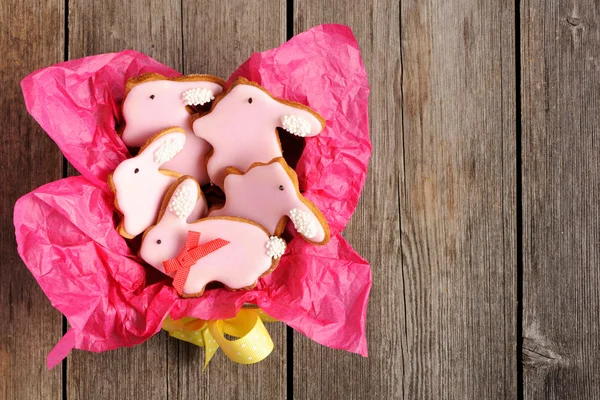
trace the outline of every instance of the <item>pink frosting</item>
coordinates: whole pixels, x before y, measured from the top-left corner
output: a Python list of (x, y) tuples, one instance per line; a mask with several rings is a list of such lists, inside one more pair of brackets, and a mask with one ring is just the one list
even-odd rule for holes
[(310, 131), (305, 136), (314, 136), (321, 132), (322, 128), (321, 122), (310, 112), (302, 108), (284, 103), (274, 98), (263, 89), (250, 84), (240, 83), (236, 81), (229, 93), (219, 100), (210, 112), (195, 120), (193, 124), (193, 130), (195, 134), (209, 142), (214, 147), (214, 153), (210, 158), (207, 165), (208, 174), (212, 182), (222, 187), (226, 167), (232, 166), (241, 171), (246, 171), (253, 162), (268, 162), (274, 158), (283, 156), (276, 131), (276, 127), (283, 127), (282, 119), (286, 116), (293, 116), (309, 123)]
[[(193, 294), (201, 292), (209, 281), (218, 281), (233, 289), (238, 289), (254, 285), (259, 277), (268, 271), (272, 265), (272, 258), (267, 254), (266, 245), (269, 241), (269, 235), (260, 226), (244, 220), (221, 218), (208, 218), (187, 224), (185, 212), (179, 216), (170, 208), (181, 210), (189, 208), (190, 204), (181, 204), (182, 200), (189, 202), (195, 201), (200, 192), (198, 184), (192, 179), (180, 180), (160, 221), (145, 234), (140, 251), (140, 256), (153, 267), (164, 273), (163, 262), (177, 256), (184, 247), (188, 231), (195, 231), (201, 234), (200, 245), (218, 238), (228, 241), (228, 244), (200, 259), (191, 268), (183, 289), (183, 294)], [(176, 199), (179, 190), (183, 188), (193, 193), (193, 197)]]
[(222, 93), (222, 85), (198, 77), (198, 81), (177, 81), (166, 79), (151, 80), (138, 84), (131, 89), (126, 96), (123, 105), (123, 116), (126, 123), (122, 135), (123, 142), (130, 147), (140, 147), (149, 138), (157, 132), (172, 127), (181, 127), (187, 134), (186, 146), (177, 157), (164, 165), (166, 169), (187, 175), (191, 175), (202, 184), (206, 184), (209, 180), (206, 171), (204, 157), (211, 147), (207, 142), (193, 135), (191, 128), (191, 115), (186, 108), (186, 105), (182, 96), (186, 91), (196, 88), (209, 90), (215, 95)]
[(294, 209), (301, 210), (314, 226), (314, 235), (306, 238), (314, 242), (323, 242), (326, 238), (326, 232), (320, 221), (318, 216), (304, 202), (311, 203), (299, 194), (297, 185), (287, 171), (295, 175), (282, 158), (277, 158), (267, 165), (254, 166), (242, 175), (231, 173), (226, 176), (224, 182), (224, 192), (226, 196), (226, 202), (223, 208), (211, 210), (209, 216), (237, 216), (252, 220), (263, 226), (272, 234), (278, 235), (282, 232), (277, 231), (277, 227), (282, 218), (290, 216), (290, 211)]
[[(148, 144), (137, 156), (121, 162), (112, 175), (111, 179), (118, 207), (123, 215), (122, 227), (127, 236), (136, 236), (155, 223), (164, 196), (168, 189), (177, 179), (178, 175), (159, 169), (166, 164), (164, 160), (157, 160), (157, 152), (174, 143), (184, 145), (188, 136), (182, 129), (176, 129), (168, 133), (160, 133), (149, 139)], [(199, 218), (206, 214), (207, 207), (206, 203), (202, 197), (196, 206), (192, 217)], [(167, 154), (166, 158), (170, 158), (177, 154)]]

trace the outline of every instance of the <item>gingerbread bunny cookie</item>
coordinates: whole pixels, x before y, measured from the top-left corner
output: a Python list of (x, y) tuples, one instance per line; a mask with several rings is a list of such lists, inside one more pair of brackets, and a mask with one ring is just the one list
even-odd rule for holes
[[(181, 175), (176, 172), (161, 169), (183, 149), (189, 136), (180, 128), (171, 128), (163, 131), (150, 138), (142, 148), (137, 156), (123, 161), (109, 177), (108, 182), (110, 188), (115, 194), (115, 207), (124, 217), (117, 228), (118, 232), (126, 238), (133, 238), (155, 223), (164, 196), (169, 188)], [(206, 202), (203, 197), (195, 206), (192, 218), (197, 219), (206, 214), (207, 208)]]
[(223, 188), (227, 199), (224, 205), (211, 208), (208, 216), (234, 216), (247, 218), (260, 224), (277, 237), (282, 233), (289, 217), (298, 232), (309, 242), (316, 244), (325, 244), (329, 239), (329, 227), (321, 212), (307, 199), (299, 192), (297, 176), (293, 170), (288, 166), (283, 158), (279, 157), (274, 159), (267, 163), (255, 163), (244, 173), (231, 167), (227, 168)]
[(206, 284), (215, 281), (220, 282), (230, 289), (248, 289), (254, 287), (258, 278), (272, 271), (277, 265), (280, 257), (285, 250), (285, 242), (281, 239), (270, 235), (263, 227), (249, 220), (232, 217), (208, 217), (192, 223), (186, 222), (201, 194), (200, 188), (197, 182), (189, 176), (183, 176), (172, 185), (164, 199), (157, 224), (146, 231), (143, 237), (140, 252), (141, 258), (160, 271), (174, 276), (174, 286), (182, 297), (197, 297), (203, 294)]
[(202, 139), (194, 135), (191, 129), (192, 112), (189, 106), (203, 105), (213, 100), (215, 96), (222, 92), (225, 82), (220, 78), (208, 75), (192, 75), (173, 78), (168, 78), (155, 73), (150, 73), (128, 80), (126, 87), (126, 92), (122, 107), (125, 125), (121, 130), (121, 136), (124, 143), (130, 147), (139, 147), (157, 132), (170, 127), (181, 127), (186, 133), (187, 137), (185, 145), (180, 154), (163, 166), (169, 170), (192, 176), (202, 184), (209, 182), (204, 161), (205, 156), (210, 149), (210, 145)]
[(226, 168), (230, 166), (244, 172), (255, 162), (268, 162), (274, 158), (283, 156), (276, 128), (280, 127), (292, 134), (303, 137), (314, 136), (324, 130), (325, 122), (322, 117), (310, 108), (299, 103), (276, 98), (259, 85), (242, 78), (237, 78), (229, 89), (215, 100), (209, 112), (196, 118), (193, 123), (193, 130), (196, 135), (212, 144), (213, 150), (207, 157), (207, 171), (212, 182), (222, 188)]

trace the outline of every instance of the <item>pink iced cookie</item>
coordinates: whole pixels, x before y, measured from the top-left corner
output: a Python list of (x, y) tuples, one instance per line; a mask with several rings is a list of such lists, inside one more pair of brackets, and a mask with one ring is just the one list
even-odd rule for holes
[(165, 273), (164, 263), (182, 256), (190, 232), (198, 232), (200, 236), (199, 246), (215, 241), (225, 242), (195, 262), (187, 271), (181, 295), (185, 297), (196, 297), (202, 295), (205, 287), (209, 282), (215, 281), (220, 282), (230, 289), (248, 289), (254, 286), (258, 278), (272, 271), (277, 265), (280, 257), (285, 250), (285, 243), (282, 239), (269, 235), (265, 229), (254, 222), (245, 219), (230, 217), (210, 217), (191, 223), (186, 222), (201, 193), (198, 183), (190, 177), (184, 176), (171, 186), (165, 198), (157, 224), (146, 231), (143, 237), (140, 252), (140, 256), (153, 267)]
[(193, 112), (190, 106), (203, 105), (213, 100), (215, 96), (222, 92), (225, 82), (220, 78), (208, 75), (192, 75), (173, 78), (167, 78), (159, 74), (152, 73), (128, 80), (126, 88), (126, 93), (123, 103), (123, 117), (125, 121), (125, 125), (121, 132), (122, 141), (129, 147), (139, 147), (158, 131), (172, 127), (181, 127), (188, 136), (184, 149), (172, 160), (166, 164), (164, 168), (183, 174), (191, 175), (203, 185), (209, 181), (204, 162), (205, 155), (210, 149), (210, 145), (205, 141), (195, 136), (191, 129), (191, 117)]
[(268, 91), (257, 84), (238, 77), (227, 91), (216, 99), (211, 108), (210, 112), (199, 117), (193, 123), (193, 130), (196, 135), (204, 139), (213, 146), (213, 152), (208, 154), (207, 171), (212, 182), (222, 187), (226, 167), (231, 166), (241, 171), (245, 171), (255, 162), (268, 162), (274, 158), (283, 156), (276, 128), (280, 127), (292, 134), (303, 137), (318, 135), (324, 128), (325, 120), (314, 111), (302, 104), (273, 97)]
[(311, 243), (324, 244), (329, 240), (329, 227), (322, 213), (307, 199), (299, 192), (297, 176), (293, 170), (288, 166), (283, 158), (279, 157), (272, 160), (268, 163), (256, 163), (250, 166), (247, 172), (243, 173), (233, 168), (227, 168), (223, 186), (226, 197), (226, 201), (222, 208), (212, 207), (208, 216), (235, 216), (249, 219), (258, 223), (263, 226), (271, 233), (278, 237), (283, 231), (288, 219), (291, 219), (298, 233)]
[[(168, 189), (181, 175), (176, 172), (160, 169), (177, 155), (185, 145), (188, 135), (180, 128), (171, 128), (161, 132), (150, 138), (142, 148), (137, 156), (123, 161), (109, 177), (108, 182), (110, 188), (115, 194), (115, 206), (124, 217), (117, 228), (122, 237), (132, 238), (141, 233), (156, 222), (162, 201)], [(205, 216), (207, 209), (206, 202), (202, 196), (196, 205), (192, 216), (193, 220)]]

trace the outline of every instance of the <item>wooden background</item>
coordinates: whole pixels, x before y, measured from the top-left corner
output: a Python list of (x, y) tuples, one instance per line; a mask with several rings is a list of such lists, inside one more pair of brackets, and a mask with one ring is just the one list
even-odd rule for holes
[[(595, 0), (298, 0), (222, 1), (172, 0), (1, 0), (0, 5), (0, 139), (0, 325), (0, 399), (292, 399), (600, 399), (600, 220), (599, 132), (600, 6)], [(254, 366), (237, 366), (219, 353), (205, 373), (201, 372), (203, 350), (160, 334), (138, 347), (99, 354), (74, 351), (64, 363), (47, 373), (45, 357), (66, 330), (62, 316), (54, 310), (18, 257), (12, 228), (12, 208), (17, 198), (40, 185), (73, 173), (57, 148), (26, 113), (18, 81), (35, 69), (86, 55), (135, 48), (184, 73), (208, 73), (226, 77), (253, 52), (275, 47), (293, 35), (325, 21), (351, 25), (360, 44), (371, 82), (370, 115), (374, 156), (361, 202), (344, 236), (373, 266), (373, 289), (368, 311), (369, 359), (323, 347), (279, 324), (268, 325), (277, 347), (268, 360)]]

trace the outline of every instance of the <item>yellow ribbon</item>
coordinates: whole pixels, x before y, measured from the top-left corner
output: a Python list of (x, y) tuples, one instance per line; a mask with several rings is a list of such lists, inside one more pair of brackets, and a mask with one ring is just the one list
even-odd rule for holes
[[(169, 316), (163, 321), (162, 328), (168, 331), (172, 337), (206, 348), (204, 369), (206, 367), (219, 347), (221, 347), (224, 353), (233, 361), (240, 364), (253, 364), (265, 359), (272, 351), (274, 347), (273, 342), (263, 323), (277, 321), (258, 308), (242, 308), (234, 318), (222, 320), (204, 320), (190, 317), (174, 320)], [(235, 340), (227, 339), (224, 334), (239, 338)]]

